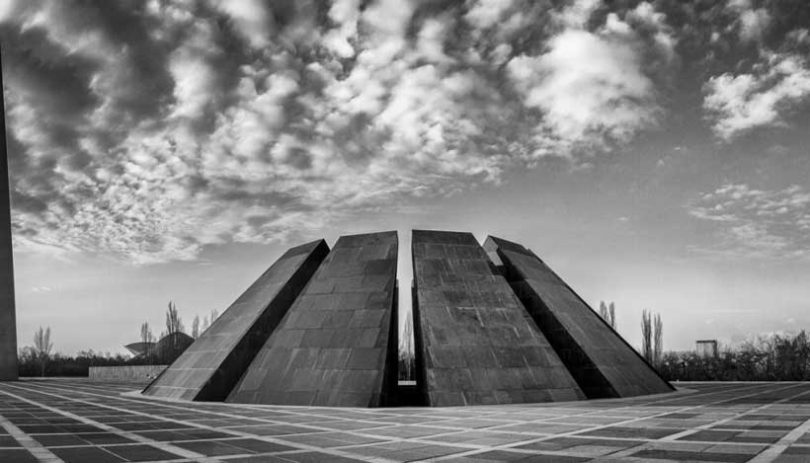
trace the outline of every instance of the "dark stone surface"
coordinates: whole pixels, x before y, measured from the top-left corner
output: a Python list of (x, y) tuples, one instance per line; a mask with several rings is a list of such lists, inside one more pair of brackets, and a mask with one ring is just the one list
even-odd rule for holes
[[(0, 94), (0, 107), (3, 111), (0, 115), (0, 380), (17, 380), (18, 374), (15, 303), (10, 205), (9, 175), (6, 139), (5, 114), (3, 96)], [(2, 73), (0, 73), (0, 86), (2, 86)]]
[(118, 456), (124, 458), (128, 461), (168, 461), (182, 458), (178, 456), (149, 445), (119, 445), (115, 446), (103, 447), (108, 452), (113, 453)]
[(0, 449), (0, 462), (28, 463), (39, 463), (40, 460), (34, 456), (26, 450), (22, 449)]
[(388, 380), (396, 375), (388, 361), (389, 340), (393, 332), (390, 324), (396, 321), (392, 314), (396, 298), (397, 235), (395, 231), (342, 237), (262, 349), (228, 398), (227, 402), (273, 404), (375, 407), (383, 404), (384, 394), (391, 386)]
[(414, 230), (412, 239), (414, 270), (414, 330), (416, 338), (418, 381), (422, 386), (429, 405), (436, 406), (522, 403), (575, 400), (585, 397), (544, 336), (530, 318), (503, 277), (495, 274), (484, 250), (470, 233), (427, 231)]
[(745, 462), (751, 459), (751, 455), (747, 454), (726, 453), (712, 452), (696, 452), (672, 450), (646, 449), (635, 453), (629, 456), (636, 458), (683, 461), (702, 461), (721, 462), (740, 463)]
[(627, 397), (640, 395), (671, 392), (673, 388), (628, 344), (560, 278), (532, 252), (518, 244), (488, 236), (484, 246), (490, 254), (496, 253), (502, 262), (505, 276), (526, 308), (585, 393), (589, 398), (612, 397)]
[(267, 270), (166, 370), (144, 390), (144, 394), (159, 397), (209, 401), (224, 400), (272, 333), (326, 256), (329, 250), (323, 239), (289, 249)]

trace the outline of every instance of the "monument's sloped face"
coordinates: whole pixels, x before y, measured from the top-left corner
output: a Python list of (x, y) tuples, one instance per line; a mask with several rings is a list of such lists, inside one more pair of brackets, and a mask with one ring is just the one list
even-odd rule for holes
[(468, 233), (425, 231), (414, 230), (412, 241), (414, 273), (414, 330), (416, 338), (418, 379), (430, 406), (438, 406), (545, 402), (582, 399), (584, 395), (551, 346), (528, 315), (504, 278), (492, 271), (488, 257), (474, 237)]
[(227, 400), (228, 402), (270, 404), (371, 407), (380, 406), (392, 372), (386, 355), (395, 344), (396, 331), (391, 337), (392, 315), (396, 294), (397, 232), (385, 232), (341, 237), (329, 255), (274, 333), (267, 341)]
[(325, 241), (320, 240), (289, 249), (266, 271), (162, 374), (144, 390), (144, 394), (159, 397), (192, 400), (224, 400), (286, 313), (329, 252)]
[(520, 299), (586, 394), (589, 398), (612, 397), (626, 397), (647, 394), (672, 392), (671, 386), (631, 347), (560, 278), (534, 254), (520, 245), (489, 236), (484, 247), (491, 254), (496, 252), (503, 264), (504, 273)]

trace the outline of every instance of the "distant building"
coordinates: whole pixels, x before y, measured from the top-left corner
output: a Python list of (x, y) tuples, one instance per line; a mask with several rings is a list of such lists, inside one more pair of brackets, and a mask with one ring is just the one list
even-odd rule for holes
[(696, 340), (696, 351), (698, 356), (706, 358), (707, 357), (716, 357), (718, 354), (717, 340)]
[(123, 346), (127, 349), (136, 357), (145, 355), (150, 352), (154, 351), (155, 343), (153, 342), (136, 342)]
[(171, 363), (193, 343), (194, 339), (182, 332), (177, 332), (165, 336), (157, 342), (136, 342), (123, 346), (130, 351), (135, 357), (154, 356), (156, 361), (167, 364)]

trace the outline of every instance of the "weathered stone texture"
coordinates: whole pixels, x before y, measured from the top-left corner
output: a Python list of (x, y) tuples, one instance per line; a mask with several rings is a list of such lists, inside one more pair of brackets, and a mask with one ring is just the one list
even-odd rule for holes
[(216, 401), (224, 400), (262, 347), (329, 252), (328, 247), (323, 239), (289, 249), (266, 271), (166, 370), (144, 390), (144, 395), (191, 400)]
[(414, 273), (414, 317), (419, 377), (428, 405), (435, 406), (521, 403), (573, 400), (584, 398), (583, 394), (549, 343), (531, 319), (503, 277), (493, 273), (488, 257), (471, 233), (442, 232), (414, 230), (412, 242)]
[(388, 351), (392, 341), (392, 312), (396, 298), (397, 232), (386, 232), (341, 237), (334, 248), (276, 330), (263, 347), (226, 401), (241, 403), (372, 407), (381, 405), (395, 375)]
[(665, 380), (558, 276), (536, 255), (519, 244), (489, 236), (483, 247), (491, 254), (496, 253), (502, 261), (504, 273), (514, 290), (584, 392), (589, 398), (612, 397), (622, 397), (669, 392), (674, 390)]

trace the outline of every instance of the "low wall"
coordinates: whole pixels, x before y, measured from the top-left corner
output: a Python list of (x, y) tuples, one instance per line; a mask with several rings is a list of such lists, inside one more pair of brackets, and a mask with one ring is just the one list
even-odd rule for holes
[(113, 366), (89, 367), (89, 372), (88, 376), (91, 381), (113, 381), (142, 383), (145, 384), (150, 382), (165, 369), (167, 365), (133, 365), (129, 366)]

